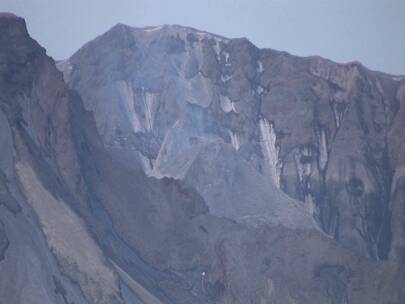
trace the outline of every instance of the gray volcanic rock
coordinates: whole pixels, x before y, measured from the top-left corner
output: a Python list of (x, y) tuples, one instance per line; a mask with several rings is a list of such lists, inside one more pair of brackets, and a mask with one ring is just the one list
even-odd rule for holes
[[(274, 209), (286, 209), (280, 213), (293, 213), (296, 208), (302, 218), (307, 218), (304, 227), (314, 226), (303, 205), (288, 198), (279, 189), (279, 168), (274, 130), (265, 117), (261, 117), (259, 111), (260, 97), (248, 87), (245, 72), (240, 70), (239, 64), (231, 65), (231, 60), (244, 61), (256, 49), (245, 40), (233, 41), (217, 36), (178, 26), (165, 26), (161, 28), (133, 29), (119, 24), (113, 29), (82, 48), (63, 66), (69, 66), (71, 87), (79, 92), (87, 110), (93, 112), (98, 130), (106, 146), (118, 153), (127, 153), (132, 160), (141, 164), (146, 174), (157, 178), (168, 177), (185, 180), (192, 184), (208, 202), (215, 200), (215, 189), (206, 184), (200, 177), (222, 176), (221, 167), (213, 165), (211, 172), (202, 175), (197, 168), (195, 179), (188, 172), (193, 163), (197, 163), (204, 153), (210, 153), (212, 145), (230, 144), (231, 149), (219, 149), (219, 156), (207, 156), (202, 162), (215, 162), (218, 157), (223, 157), (223, 165), (244, 166), (245, 178), (234, 183), (236, 187), (251, 181), (245, 188), (257, 194), (255, 198), (241, 197), (240, 211), (227, 217), (234, 219), (250, 216), (250, 220), (266, 217), (264, 208), (274, 213), (274, 222), (283, 222)], [(250, 158), (256, 157), (258, 169), (251, 168), (250, 162), (237, 155), (241, 146), (252, 146)], [(229, 186), (223, 185), (224, 201), (219, 208), (238, 205), (232, 199), (237, 196)], [(157, 152), (148, 152), (148, 145), (158, 145)], [(224, 80), (225, 74), (233, 75), (240, 80)], [(217, 213), (210, 203), (210, 211), (219, 216), (225, 216), (222, 212)], [(145, 141), (141, 143), (136, 140), (138, 134), (143, 134)], [(259, 72), (253, 68), (248, 72), (256, 77)], [(291, 215), (290, 227), (297, 216)], [(238, 52), (234, 57), (229, 57), (232, 52)], [(227, 168), (233, 174), (236, 168)], [(239, 92), (241, 85), (247, 88)], [(246, 48), (247, 54), (239, 51)], [(257, 179), (264, 179), (261, 184)], [(247, 208), (250, 212), (241, 211)]]
[[(0, 14), (0, 256), (0, 303), (102, 303), (312, 303), (403, 303), (405, 296), (402, 286), (405, 270), (402, 264), (403, 234), (401, 110), (403, 80), (369, 71), (358, 65), (339, 65), (320, 59), (302, 59), (274, 51), (257, 49), (245, 39), (232, 40), (192, 29), (175, 26), (152, 27), (140, 29), (119, 25), (85, 46), (67, 61), (57, 62), (71, 88), (67, 87), (54, 62), (28, 34), (22, 18)], [(365, 256), (387, 258), (389, 250), (393, 261), (376, 261)], [(391, 105), (381, 113), (380, 104)]]
[[(402, 166), (396, 159), (403, 153), (400, 128), (401, 104), (405, 103), (404, 90), (405, 79), (370, 71), (357, 63), (340, 65), (318, 57), (302, 58), (271, 50), (257, 48), (245, 39), (229, 39), (193, 29), (176, 26), (133, 28), (119, 24), (106, 33), (87, 44), (63, 64), (68, 67), (70, 86), (82, 96), (86, 109), (93, 112), (99, 132), (105, 144), (116, 151), (125, 151), (144, 166), (145, 174), (159, 178), (165, 176), (187, 180), (187, 173), (198, 154), (203, 155), (214, 142), (230, 144), (238, 155), (255, 169), (251, 179), (256, 181), (258, 173), (280, 202), (285, 198), (280, 191), (303, 203), (295, 204), (308, 211), (321, 229), (355, 252), (376, 259), (386, 259), (393, 249), (392, 257), (398, 258), (403, 255), (400, 210), (391, 218), (393, 208), (402, 209), (398, 194), (392, 193), (392, 180)], [(208, 202), (214, 194), (208, 184), (201, 185), (193, 178), (194, 185)], [(260, 193), (258, 184), (249, 186), (250, 193)], [(232, 193), (228, 193), (225, 204), (233, 205)], [(221, 190), (224, 194), (232, 190), (225, 185)], [(269, 195), (262, 194), (263, 200), (271, 200)], [(205, 164), (216, 160), (205, 158)], [(212, 177), (221, 174), (212, 170)], [(260, 215), (262, 206), (254, 211)], [(144, 141), (135, 140), (142, 134)], [(235, 186), (240, 189), (241, 180)], [(286, 207), (290, 202), (279, 204)]]
[[(58, 265), (58, 261), (51, 252), (35, 213), (24, 196), (16, 171), (16, 164), (23, 161), (30, 163), (30, 159), (42, 162), (41, 171), (44, 175), (50, 171), (50, 166), (46, 163), (50, 156), (46, 143), (51, 130), (46, 124), (59, 117), (48, 112), (53, 102), (62, 102), (62, 94), (57, 93), (58, 98), (55, 98), (55, 89), (63, 88), (66, 93), (66, 88), (60, 75), (56, 70), (53, 61), (45, 56), (45, 50), (29, 37), (23, 19), (7, 14), (0, 16), (0, 141), (1, 158), (0, 163), (0, 259), (0, 303), (67, 303), (65, 302), (86, 303), (79, 288), (75, 285)], [(53, 178), (50, 173), (47, 178)], [(35, 190), (30, 195), (35, 196)], [(52, 157), (56, 157), (54, 152)]]

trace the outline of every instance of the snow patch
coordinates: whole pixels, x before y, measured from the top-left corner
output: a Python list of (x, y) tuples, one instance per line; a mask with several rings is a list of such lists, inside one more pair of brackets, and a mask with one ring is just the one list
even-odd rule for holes
[(142, 154), (143, 153), (138, 152), (138, 155), (142, 166), (146, 175), (151, 177), (155, 177), (157, 178), (159, 177), (156, 173), (154, 169), (154, 163), (155, 161), (150, 159)]
[(256, 91), (259, 96), (263, 94), (264, 90), (264, 88), (263, 87), (259, 85), (256, 90)]
[(341, 123), (343, 119), (344, 113), (345, 112), (339, 109), (340, 103), (336, 102), (334, 102), (333, 105), (333, 110), (335, 119), (336, 127), (338, 130), (340, 127)]
[(229, 97), (221, 95), (220, 98), (220, 105), (222, 110), (227, 113), (232, 112), (237, 113), (237, 111), (235, 107), (235, 103), (231, 101)]
[(231, 65), (229, 61), (230, 58), (230, 54), (227, 52), (223, 52), (225, 57), (225, 65), (230, 66)]
[(220, 60), (220, 55), (221, 51), (220, 44), (219, 45), (220, 41), (219, 39), (215, 39), (215, 43), (213, 47), (217, 57), (218, 63)]
[(155, 94), (147, 92), (145, 94), (145, 91), (143, 95), (144, 101), (145, 109), (146, 129), (149, 131), (153, 131), (155, 109), (156, 105), (156, 98)]
[(148, 32), (152, 32), (160, 30), (164, 27), (162, 26), (157, 26), (155, 27), (147, 28), (143, 31)]
[[(139, 94), (135, 95), (134, 91), (131, 84), (126, 81), (118, 81), (117, 84), (118, 92), (123, 104), (125, 110), (123, 114), (127, 117), (132, 127), (133, 133), (153, 131), (154, 119), (157, 108), (157, 98), (156, 94), (148, 92), (142, 86), (142, 93), (140, 96)], [(135, 105), (136, 100), (141, 101), (137, 104), (138, 106), (136, 110)]]
[(263, 63), (259, 60), (257, 63), (257, 72), (260, 74), (264, 72), (264, 70)]
[(405, 79), (405, 77), (395, 76), (391, 77), (392, 80), (397, 81), (403, 81), (401, 80)]
[(200, 39), (203, 39), (207, 37), (208, 36), (210, 35), (206, 32), (198, 31), (194, 33), (198, 36), (199, 36)]
[(304, 147), (295, 153), (294, 156), (297, 172), (299, 178), (299, 182), (302, 183), (306, 177), (310, 175), (312, 171), (311, 160), (312, 156), (312, 152), (310, 148), (306, 147)]
[(324, 170), (326, 167), (328, 160), (328, 154), (327, 139), (325, 130), (321, 130), (319, 138), (319, 166), (321, 170)]
[(233, 108), (232, 105), (232, 101), (228, 98), (230, 97), (221, 95), (220, 98), (220, 105), (223, 111), (227, 113), (231, 112)]
[(261, 139), (262, 152), (267, 163), (269, 173), (275, 184), (279, 189), (280, 187), (281, 163), (279, 159), (279, 148), (277, 145), (276, 140), (277, 140), (275, 131), (273, 125), (269, 123), (267, 119), (264, 118), (260, 120), (259, 125), (260, 129)]
[(230, 136), (231, 140), (231, 144), (237, 152), (239, 150), (240, 146), (240, 144), (238, 136), (236, 133), (230, 130), (228, 130), (228, 132)]
[(221, 75), (221, 81), (225, 83), (226, 82), (227, 82), (232, 79), (232, 76), (230, 75)]
[(143, 131), (142, 123), (141, 122), (140, 118), (135, 109), (134, 98), (134, 94), (132, 86), (125, 81), (118, 81), (117, 84), (118, 91), (121, 99), (125, 108), (128, 119), (131, 124), (132, 128), (135, 133)]
[(305, 202), (306, 208), (309, 214), (311, 214), (313, 217), (315, 213), (315, 204), (314, 202), (311, 194), (307, 194), (305, 197)]

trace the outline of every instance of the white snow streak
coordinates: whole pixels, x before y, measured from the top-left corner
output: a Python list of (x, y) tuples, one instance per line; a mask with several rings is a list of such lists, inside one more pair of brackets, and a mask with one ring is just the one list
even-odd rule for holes
[(266, 118), (262, 118), (260, 122), (261, 142), (263, 154), (268, 165), (268, 169), (271, 176), (276, 186), (280, 189), (280, 183), (281, 165), (279, 161), (279, 148), (276, 143), (276, 136), (275, 131), (273, 125), (268, 122)]

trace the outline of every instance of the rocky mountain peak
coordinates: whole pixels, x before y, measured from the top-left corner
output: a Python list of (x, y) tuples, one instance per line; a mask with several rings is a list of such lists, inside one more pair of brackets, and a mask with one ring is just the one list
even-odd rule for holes
[(0, 13), (0, 22), (2, 34), (2, 38), (9, 39), (15, 39), (19, 37), (23, 37), (27, 38), (28, 34), (25, 22), (25, 20), (11, 13)]
[(13, 16), (0, 17), (0, 60), (0, 258), (0, 302), (40, 304), (224, 303), (351, 303), (403, 303), (405, 245), (404, 216), (404, 126), (405, 82), (403, 78), (370, 71), (358, 63), (340, 64), (318, 57), (302, 58), (283, 52), (257, 48), (246, 39), (232, 39), (177, 25), (135, 28), (120, 24), (88, 43), (66, 60), (56, 64), (27, 33), (23, 19)]
[[(401, 79), (370, 71), (359, 63), (338, 64), (319, 57), (303, 58), (268, 49), (259, 49), (245, 39), (229, 39), (179, 25), (138, 28), (119, 25), (83, 47), (67, 61), (70, 65), (69, 84), (82, 95), (86, 109), (94, 113), (97, 127), (106, 145), (117, 151), (126, 151), (141, 163), (147, 175), (183, 179), (190, 175), (197, 159), (211, 145), (220, 142), (232, 146), (234, 153), (256, 171), (270, 185), (294, 199), (303, 202), (300, 207), (308, 210), (322, 229), (359, 253), (379, 258), (388, 256), (390, 237), (380, 238), (381, 234), (389, 233), (389, 188), (388, 181), (393, 174), (388, 154), (387, 137), (398, 112), (398, 106), (405, 101), (397, 96), (401, 90)], [(362, 189), (361, 204), (372, 205), (373, 213), (383, 215), (376, 224), (367, 214), (361, 214), (358, 219), (343, 206), (348, 201), (359, 201), (349, 191), (353, 180), (359, 181)], [(337, 183), (342, 192), (341, 203), (331, 197), (340, 197), (338, 193), (328, 198), (329, 187), (334, 188)], [(348, 227), (342, 227), (339, 221), (354, 222)], [(346, 163), (347, 171), (341, 171), (342, 163)], [(375, 172), (385, 172), (386, 178)], [(348, 140), (353, 143), (349, 146), (345, 145)]]

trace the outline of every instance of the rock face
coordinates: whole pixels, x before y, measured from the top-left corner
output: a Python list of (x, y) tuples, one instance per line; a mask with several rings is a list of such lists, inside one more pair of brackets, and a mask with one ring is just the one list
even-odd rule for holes
[[(405, 79), (370, 71), (356, 63), (340, 65), (321, 58), (300, 58), (270, 50), (260, 50), (245, 39), (228, 39), (188, 28), (173, 26), (139, 29), (118, 25), (86, 45), (68, 60), (69, 85), (81, 94), (86, 109), (93, 112), (98, 130), (106, 146), (116, 151), (127, 151), (143, 165), (145, 174), (159, 178), (165, 176), (190, 182), (206, 200), (212, 212), (233, 217), (224, 210), (228, 202), (235, 209), (240, 204), (263, 211), (265, 206), (255, 206), (261, 199), (279, 202), (286, 207), (284, 192), (291, 198), (302, 202), (297, 205), (308, 210), (322, 230), (356, 253), (378, 259), (401, 258), (405, 252), (399, 247), (402, 231), (396, 231), (400, 225), (397, 186), (391, 182), (400, 183), (401, 161), (396, 159), (402, 154), (401, 115), (401, 106), (405, 101)], [(241, 193), (225, 185), (218, 185), (221, 193), (216, 193), (213, 177), (226, 180), (219, 170), (228, 163), (233, 165), (243, 163), (250, 169), (229, 168), (229, 172), (244, 172), (252, 183), (244, 190), (245, 181), (231, 181)], [(233, 147), (233, 151), (205, 155), (220, 143)], [(262, 193), (260, 184), (268, 193), (254, 197), (252, 193)], [(200, 186), (202, 176), (210, 176), (205, 184)], [(192, 170), (200, 161), (203, 168)], [(201, 174), (208, 166), (210, 174)], [(209, 168), (219, 158), (220, 162)]]
[(405, 79), (370, 71), (358, 64), (339, 65), (320, 58), (299, 58), (275, 51), (258, 49), (245, 39), (230, 39), (179, 26), (166, 26), (137, 29), (119, 25), (87, 44), (68, 60), (57, 63), (63, 75), (41, 47), (29, 37), (23, 19), (7, 14), (0, 14), (0, 236), (0, 303), (102, 303), (281, 303), (399, 303), (405, 300), (402, 282), (405, 278), (404, 183), (405, 179), (402, 126), (404, 122)]

